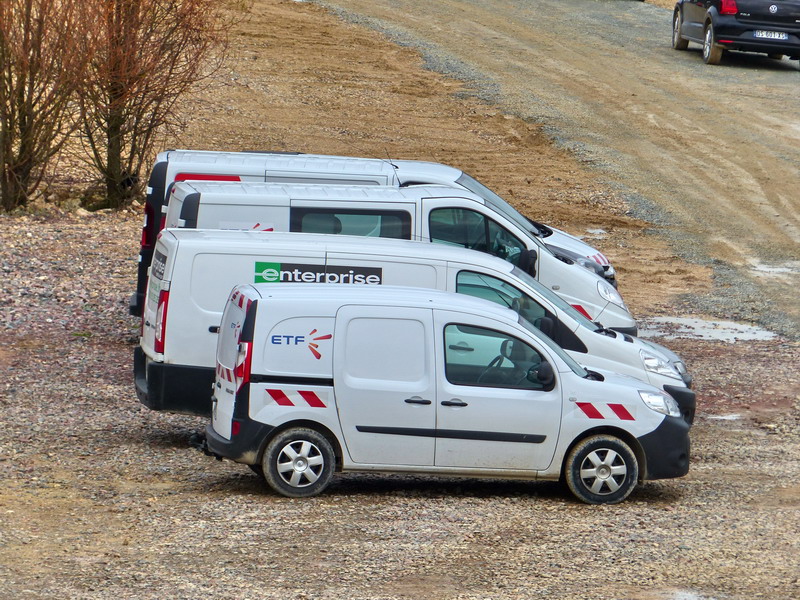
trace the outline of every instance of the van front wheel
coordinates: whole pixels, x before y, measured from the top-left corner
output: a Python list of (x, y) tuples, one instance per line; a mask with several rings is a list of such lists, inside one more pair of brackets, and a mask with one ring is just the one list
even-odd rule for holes
[(321, 493), (328, 485), (333, 477), (335, 465), (335, 455), (330, 442), (319, 432), (306, 428), (293, 428), (282, 432), (272, 439), (265, 450), (262, 462), (264, 477), (271, 488), (282, 495), (289, 497), (309, 497)]
[(632, 492), (638, 481), (638, 462), (633, 452), (628, 445), (616, 437), (605, 435), (597, 435), (585, 439), (575, 446), (569, 454), (565, 462), (564, 471), (565, 480), (570, 490), (578, 499), (590, 504), (611, 504), (621, 502)]

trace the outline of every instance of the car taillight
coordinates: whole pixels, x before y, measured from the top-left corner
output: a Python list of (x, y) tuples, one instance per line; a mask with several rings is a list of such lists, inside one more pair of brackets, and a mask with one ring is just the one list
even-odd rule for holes
[(250, 382), (252, 354), (252, 342), (245, 342), (239, 342), (236, 366), (234, 369), (234, 374), (236, 382), (237, 392), (244, 385)]
[(735, 0), (722, 0), (721, 5), (720, 13), (723, 15), (734, 15), (738, 13), (738, 8)]
[(169, 297), (169, 291), (165, 290), (161, 290), (159, 294), (158, 305), (156, 317), (155, 330), (154, 351), (157, 353), (163, 353), (165, 345), (165, 338), (166, 322)]

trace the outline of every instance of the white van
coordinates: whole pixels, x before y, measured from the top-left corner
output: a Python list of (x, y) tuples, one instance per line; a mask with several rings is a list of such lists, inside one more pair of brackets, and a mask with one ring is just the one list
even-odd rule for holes
[(255, 284), (233, 289), (221, 320), (211, 425), (206, 428), (206, 452), (260, 469), (271, 488), (289, 498), (319, 495), (329, 484), (335, 470), (558, 480), (562, 476), (575, 496), (588, 504), (622, 502), (640, 481), (684, 476), (689, 471), (689, 429), (671, 395), (643, 382), (616, 375), (586, 371), (546, 337), (511, 310), (478, 298), (434, 290), (377, 286)]
[(376, 185), (405, 186), (415, 184), (441, 184), (472, 191), (531, 234), (537, 236), (558, 256), (571, 260), (601, 275), (616, 287), (615, 271), (603, 253), (571, 235), (524, 217), (494, 192), (459, 169), (442, 164), (410, 160), (389, 160), (336, 156), (273, 152), (225, 152), (178, 150), (169, 150), (159, 154), (149, 177), (145, 207), (145, 218), (142, 234), (138, 273), (137, 291), (131, 298), (130, 313), (140, 317), (146, 281), (146, 272), (151, 262), (157, 234), (164, 227), (162, 210), (167, 201), (171, 184), (182, 181), (217, 181), (336, 184), (349, 185)]
[(424, 240), (481, 251), (501, 257), (525, 269), (581, 311), (591, 320), (602, 321), (610, 328), (633, 335), (637, 332), (636, 323), (616, 289), (603, 279), (572, 262), (558, 259), (542, 243), (475, 194), (442, 186), (415, 186), (403, 188), (356, 186), (339, 186), (181, 182), (173, 186), (166, 215), (166, 227), (207, 228), (325, 233)]
[(685, 417), (691, 424), (695, 408), (695, 394), (686, 386), (691, 380), (681, 359), (661, 347), (595, 325), (521, 269), (499, 258), (459, 248), (404, 240), (327, 235), (186, 229), (165, 229), (159, 237), (149, 283), (140, 345), (135, 351), (134, 367), (137, 396), (150, 409), (209, 415), (217, 327), (230, 289), (237, 284), (267, 282), (382, 284), (425, 287), (479, 296), (510, 307), (549, 335), (577, 361), (589, 367), (610, 370), (637, 377), (669, 392), (678, 402)]

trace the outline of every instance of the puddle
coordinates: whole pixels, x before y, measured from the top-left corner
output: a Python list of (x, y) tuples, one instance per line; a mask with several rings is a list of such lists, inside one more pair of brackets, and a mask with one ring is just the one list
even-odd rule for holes
[(654, 589), (643, 591), (633, 595), (624, 596), (628, 600), (718, 600), (714, 596), (710, 596), (689, 590), (681, 589)]
[(639, 321), (639, 337), (645, 338), (652, 337), (664, 337), (668, 339), (683, 338), (690, 338), (729, 342), (754, 340), (761, 341), (775, 339), (777, 335), (767, 330), (755, 326), (728, 321), (709, 321), (693, 318), (679, 318), (657, 317)]
[(800, 275), (800, 262), (795, 261), (777, 265), (767, 265), (751, 259), (750, 264), (751, 271), (757, 276), (764, 278), (769, 277), (779, 279), (788, 280), (793, 276)]
[(708, 415), (706, 418), (710, 420), (721, 420), (730, 421), (741, 420), (742, 418), (741, 414), (737, 414), (719, 415)]

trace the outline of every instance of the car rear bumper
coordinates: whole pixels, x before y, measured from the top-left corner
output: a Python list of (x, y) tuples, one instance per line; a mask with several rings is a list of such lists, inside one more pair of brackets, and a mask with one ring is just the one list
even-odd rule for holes
[[(770, 54), (784, 54), (794, 58), (800, 57), (800, 28), (789, 28), (779, 25), (742, 23), (733, 17), (720, 16), (714, 21), (715, 41), (719, 46), (727, 49)], [(759, 30), (785, 32), (788, 36), (788, 40), (779, 40), (756, 38), (754, 33)]]
[(238, 420), (240, 425), (238, 434), (233, 436), (228, 440), (217, 433), (211, 423), (206, 427), (206, 434), (205, 449), (207, 453), (218, 458), (226, 458), (243, 464), (259, 464), (264, 443), (275, 427), (248, 419)]
[(150, 360), (139, 346), (134, 351), (134, 379), (137, 397), (141, 403), (152, 410), (203, 416), (207, 417), (211, 415), (211, 403), (212, 387), (215, 373), (212, 368), (167, 364)]

